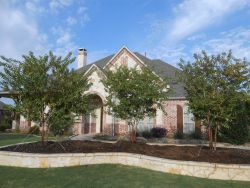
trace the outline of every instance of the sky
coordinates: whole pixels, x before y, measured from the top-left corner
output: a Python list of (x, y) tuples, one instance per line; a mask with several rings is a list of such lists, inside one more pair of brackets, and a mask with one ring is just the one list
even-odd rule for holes
[[(92, 62), (106, 56), (117, 52), (121, 47), (125, 45), (132, 51), (144, 54), (146, 53), (149, 58), (157, 59), (161, 59), (172, 65), (177, 66), (180, 58), (191, 61), (194, 54), (205, 50), (210, 54), (215, 54), (227, 51), (231, 49), (236, 57), (250, 59), (250, 0), (81, 0), (0, 0), (0, 55), (17, 59), (21, 59), (22, 55), (32, 51), (38, 55), (44, 54), (51, 50), (58, 55), (64, 56), (71, 51), (76, 57), (78, 48), (86, 48), (88, 52), (88, 63)], [(76, 68), (76, 62), (71, 65), (71, 68)]]

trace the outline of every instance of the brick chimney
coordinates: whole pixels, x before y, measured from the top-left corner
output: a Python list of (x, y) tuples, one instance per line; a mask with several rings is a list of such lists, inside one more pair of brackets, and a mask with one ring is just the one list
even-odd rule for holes
[(87, 50), (83, 48), (79, 48), (78, 51), (77, 65), (77, 69), (82, 68), (82, 67), (87, 65)]

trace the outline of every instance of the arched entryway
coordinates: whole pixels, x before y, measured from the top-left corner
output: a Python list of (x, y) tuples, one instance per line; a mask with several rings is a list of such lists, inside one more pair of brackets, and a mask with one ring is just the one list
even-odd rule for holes
[(82, 134), (88, 134), (101, 133), (103, 128), (103, 103), (102, 99), (99, 95), (95, 94), (91, 94), (90, 97), (91, 97), (90, 101), (92, 112), (89, 114), (88, 114), (83, 117), (83, 121)]

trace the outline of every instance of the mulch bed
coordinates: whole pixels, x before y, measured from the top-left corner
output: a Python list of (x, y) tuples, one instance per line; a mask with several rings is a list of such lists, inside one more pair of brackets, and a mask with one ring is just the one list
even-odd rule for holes
[(96, 141), (77, 141), (71, 140), (69, 141), (64, 141), (59, 144), (56, 142), (49, 141), (46, 146), (43, 146), (41, 142), (31, 143), (0, 148), (0, 150), (5, 151), (21, 152), (32, 153), (82, 153), (105, 152), (125, 152), (141, 154), (163, 158), (169, 159), (191, 161), (210, 162), (214, 163), (237, 164), (250, 164), (250, 150), (246, 150), (227, 148), (219, 148), (215, 151), (211, 151), (208, 147), (194, 146), (164, 146), (148, 145), (144, 143), (137, 143), (133, 144), (127, 141), (119, 141), (113, 144), (109, 143), (105, 143)]

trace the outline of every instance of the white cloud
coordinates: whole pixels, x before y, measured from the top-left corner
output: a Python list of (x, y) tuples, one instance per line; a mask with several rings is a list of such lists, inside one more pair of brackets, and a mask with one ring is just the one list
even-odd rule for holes
[(69, 6), (73, 3), (73, 0), (51, 0), (49, 4), (49, 7), (53, 10), (58, 10), (56, 9), (61, 8)]
[(246, 0), (185, 0), (174, 8), (174, 18), (169, 26), (170, 32), (167, 33), (167, 39), (169, 40), (178, 41), (210, 25), (220, 21), (224, 17), (234, 11), (242, 8), (250, 2)]
[(147, 51), (147, 56), (148, 56), (153, 59), (158, 59), (165, 60), (166, 62), (171, 64), (175, 66), (178, 66), (178, 62), (179, 63), (181, 58), (185, 59), (190, 59), (189, 54), (188, 55), (185, 51), (186, 46), (184, 45), (172, 46), (166, 45), (162, 45), (149, 51)]
[(67, 32), (65, 32), (58, 38), (56, 42), (58, 43), (56, 44), (60, 44), (58, 45), (69, 43), (71, 39), (71, 34), (70, 33), (66, 31)]
[(243, 58), (246, 57), (249, 61), (250, 59), (250, 28), (238, 28), (225, 32), (223, 32), (216, 38), (211, 39), (206, 41), (195, 47), (194, 46), (193, 52), (200, 52), (201, 50), (205, 50), (209, 52), (210, 53), (215, 54), (223, 52), (228, 52), (226, 51), (232, 50), (234, 55), (239, 58)]
[(20, 58), (21, 56), (29, 51), (33, 51), (37, 53), (42, 53), (46, 50), (47, 44), (47, 35), (43, 33), (39, 32), (39, 30), (36, 21), (32, 18), (26, 15), (25, 12), (12, 7), (12, 2), (8, 1), (0, 1), (0, 39), (1, 43), (0, 48), (0, 54), (9, 57), (16, 58)]
[(83, 6), (80, 6), (77, 10), (79, 22), (80, 22), (83, 27), (86, 23), (86, 22), (90, 21), (90, 18), (87, 12), (88, 8), (87, 10), (87, 7)]
[[(151, 33), (147, 36), (147, 40), (143, 43), (148, 46), (142, 51), (147, 51), (150, 56), (154, 58), (159, 58), (176, 65), (180, 58), (191, 60), (193, 53), (204, 49), (214, 54), (232, 49), (235, 55), (239, 57), (245, 57), (250, 58), (249, 52), (250, 40), (248, 29), (242, 29), (240, 30), (221, 33), (218, 37), (210, 38), (209, 33), (202, 31), (207, 28), (226, 20), (232, 14), (243, 9), (250, 4), (250, 0), (184, 0), (173, 8), (173, 14), (170, 19), (153, 20), (150, 24)], [(180, 41), (185, 38), (185, 43)]]
[(33, 12), (37, 13), (41, 13), (45, 11), (45, 8), (41, 6), (40, 6), (34, 2), (30, 1), (27, 1), (25, 4), (26, 9)]
[(90, 19), (87, 13), (86, 13), (80, 16), (80, 22), (83, 27), (86, 23), (86, 22), (90, 21)]
[(78, 21), (74, 18), (70, 16), (66, 19), (67, 24), (71, 26), (76, 24), (77, 22)]
[(59, 55), (64, 56), (69, 52), (76, 52), (77, 48), (77, 46), (73, 40), (73, 35), (70, 29), (68, 28), (57, 27), (53, 27), (51, 30), (51, 31), (54, 35), (56, 38), (56, 43), (52, 46), (54, 46), (53, 50), (54, 49), (55, 54)]
[(193, 35), (187, 38), (187, 40), (192, 41), (203, 40), (207, 37), (206, 36), (205, 34), (196, 34), (198, 35)]
[(80, 6), (77, 11), (78, 14), (81, 14), (87, 11), (87, 8), (83, 6)]

